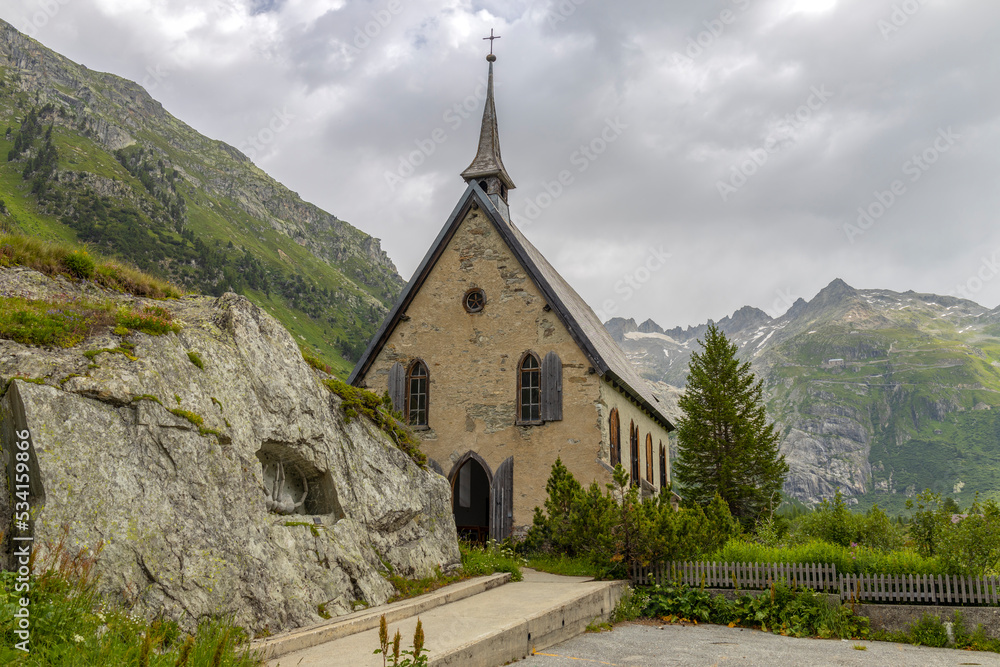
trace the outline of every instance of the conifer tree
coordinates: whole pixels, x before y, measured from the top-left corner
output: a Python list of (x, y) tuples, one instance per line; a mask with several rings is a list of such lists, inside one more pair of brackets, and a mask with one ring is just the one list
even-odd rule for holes
[(678, 403), (684, 414), (677, 422), (679, 459), (674, 468), (675, 477), (683, 488), (681, 492), (687, 502), (703, 506), (709, 505), (717, 492), (728, 505), (732, 515), (746, 527), (752, 527), (763, 511), (777, 505), (788, 466), (778, 450), (779, 435), (768, 420), (762, 398), (763, 382), (756, 379), (748, 362), (740, 363), (736, 356), (737, 349), (714, 324), (710, 324), (702, 344), (703, 350), (691, 356), (686, 392)]

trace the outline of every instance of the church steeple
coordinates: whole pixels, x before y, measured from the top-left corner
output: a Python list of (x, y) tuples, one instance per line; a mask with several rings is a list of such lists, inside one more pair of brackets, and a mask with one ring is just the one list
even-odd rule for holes
[(500, 38), (492, 36), (491, 30), (491, 37), (484, 39), (491, 39), (491, 53), (487, 57), (489, 64), (488, 86), (477, 155), (468, 168), (460, 174), (468, 182), (476, 181), (504, 216), (508, 217), (507, 195), (509, 190), (515, 187), (502, 162), (494, 98), (493, 64), (497, 59), (492, 53), (492, 39)]

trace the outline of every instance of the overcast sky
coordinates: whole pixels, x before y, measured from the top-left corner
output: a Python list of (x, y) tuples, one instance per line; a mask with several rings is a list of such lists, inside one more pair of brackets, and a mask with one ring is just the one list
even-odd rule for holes
[(992, 0), (436, 0), (3, 0), (0, 16), (76, 62), (140, 82), (172, 113), (198, 130), (242, 149), (264, 170), (306, 199), (380, 239), (405, 279), (411, 275), (465, 188), (459, 174), (476, 154), (491, 29), (495, 30), (497, 106), (504, 162), (517, 187), (510, 195), (511, 210), (527, 235), (601, 316), (650, 317), (666, 328), (720, 318), (747, 304), (780, 315), (796, 297), (809, 298), (837, 276), (855, 287), (959, 294), (994, 309), (1000, 302), (1000, 91), (1000, 4)]

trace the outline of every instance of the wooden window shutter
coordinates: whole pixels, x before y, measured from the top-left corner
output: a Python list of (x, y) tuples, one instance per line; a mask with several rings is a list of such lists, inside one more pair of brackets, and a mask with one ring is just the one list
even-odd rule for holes
[(401, 363), (395, 362), (389, 371), (388, 388), (389, 395), (393, 406), (393, 410), (402, 413), (405, 408), (405, 395), (406, 371)]
[(547, 421), (562, 421), (562, 367), (561, 360), (555, 352), (549, 352), (545, 357), (542, 364), (542, 420)]

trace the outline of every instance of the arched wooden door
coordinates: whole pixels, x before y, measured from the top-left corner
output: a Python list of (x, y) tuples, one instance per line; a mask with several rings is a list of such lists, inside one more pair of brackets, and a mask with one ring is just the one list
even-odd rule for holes
[(513, 523), (513, 457), (509, 457), (500, 464), (493, 479), (491, 498), (490, 536), (493, 540), (501, 541), (511, 536)]
[(449, 476), (452, 489), (452, 505), (459, 537), (477, 542), (484, 542), (489, 538), (499, 541), (511, 536), (513, 524), (513, 456), (506, 459), (493, 473), (488, 464), (478, 453), (471, 451), (464, 454), (454, 466)]

